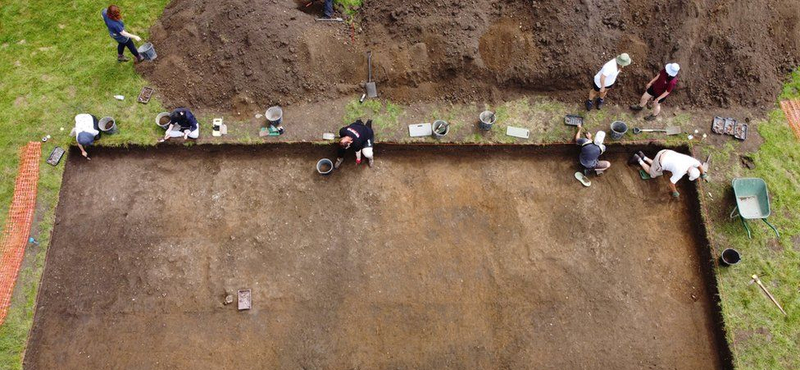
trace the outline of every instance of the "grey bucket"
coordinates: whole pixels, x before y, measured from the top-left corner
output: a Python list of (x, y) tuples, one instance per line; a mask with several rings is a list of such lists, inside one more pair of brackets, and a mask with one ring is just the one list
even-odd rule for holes
[[(433, 122), (432, 129), (433, 133), (435, 137), (440, 138), (446, 136), (449, 132), (449, 124), (445, 121), (441, 120), (437, 120)], [(444, 129), (444, 131), (442, 134), (440, 129), (443, 125)]]
[(720, 261), (722, 265), (727, 266), (731, 266), (737, 264), (741, 261), (741, 257), (738, 251), (732, 248), (728, 248), (723, 251), (720, 257)]
[(118, 133), (118, 129), (115, 121), (113, 117), (103, 117), (99, 122), (98, 127), (100, 131), (106, 134), (112, 135)]
[(163, 117), (165, 117), (169, 118), (170, 114), (169, 112), (162, 112), (157, 115), (155, 121), (156, 124), (163, 129), (167, 129), (169, 125), (169, 121), (165, 124), (163, 124), (160, 122)]
[(628, 125), (621, 121), (615, 121), (611, 124), (610, 128), (611, 134), (611, 138), (615, 140), (618, 140), (622, 138), (628, 130)]
[(282, 122), (282, 109), (278, 106), (273, 106), (266, 111), (265, 115), (269, 123), (274, 126), (280, 126)]
[(493, 112), (489, 111), (485, 111), (481, 113), (479, 117), (480, 121), (480, 129), (487, 131), (489, 131), (496, 120), (496, 116)]
[(333, 172), (334, 167), (333, 163), (330, 159), (324, 158), (317, 162), (316, 167), (317, 172), (322, 175), (328, 175)]
[(138, 51), (141, 56), (146, 60), (153, 60), (157, 58), (157, 54), (152, 43), (148, 42), (146, 42), (138, 48)]

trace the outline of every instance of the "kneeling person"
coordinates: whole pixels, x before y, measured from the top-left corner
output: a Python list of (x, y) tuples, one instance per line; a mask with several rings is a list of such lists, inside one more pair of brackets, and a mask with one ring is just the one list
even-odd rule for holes
[(88, 114), (79, 114), (75, 116), (75, 126), (73, 130), (75, 135), (78, 147), (80, 150), (83, 157), (89, 158), (86, 149), (86, 147), (93, 145), (94, 141), (100, 138), (99, 124), (98, 120), (95, 116)]
[(700, 161), (690, 156), (676, 152), (672, 150), (665, 149), (658, 152), (653, 159), (647, 158), (641, 151), (634, 155), (631, 161), (637, 163), (653, 178), (661, 176), (665, 170), (670, 172), (669, 186), (672, 196), (677, 198), (681, 195), (677, 190), (676, 184), (683, 176), (688, 174), (689, 180), (693, 181), (699, 178), (707, 179), (707, 176)]
[(166, 141), (172, 138), (197, 139), (199, 136), (199, 123), (189, 109), (185, 108), (177, 108), (170, 113), (170, 122), (165, 135), (162, 141)]
[(575, 137), (576, 144), (581, 147), (581, 152), (579, 158), (581, 165), (585, 168), (584, 173), (588, 176), (588, 171), (594, 170), (597, 175), (601, 174), (611, 166), (610, 161), (602, 161), (598, 159), (604, 152), (606, 148), (603, 144), (605, 133), (604, 131), (598, 131), (593, 140), (591, 133), (587, 132), (585, 137), (580, 137), (583, 129), (582, 126), (579, 126)]
[(369, 166), (373, 167), (373, 147), (374, 133), (371, 127), (372, 120), (368, 120), (365, 125), (360, 119), (355, 122), (345, 127), (341, 128), (339, 132), (340, 136), (339, 146), (337, 155), (337, 159), (333, 168), (339, 168), (344, 160), (344, 156), (348, 149), (353, 149), (356, 154), (356, 164), (360, 164), (362, 154), (367, 158)]

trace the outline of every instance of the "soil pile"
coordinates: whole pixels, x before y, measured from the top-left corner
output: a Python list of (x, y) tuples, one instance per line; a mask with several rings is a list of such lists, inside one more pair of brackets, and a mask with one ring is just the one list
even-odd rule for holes
[(234, 110), (332, 98), (362, 92), (367, 72), (365, 51), (374, 51), (374, 71), (381, 97), (403, 102), (431, 99), (462, 101), (503, 99), (506, 94), (538, 92), (570, 99), (582, 99), (599, 67), (619, 52), (629, 52), (635, 62), (621, 74), (613, 99), (620, 101), (637, 97), (647, 82), (669, 61), (682, 64), (678, 93), (669, 100), (685, 106), (759, 106), (773, 102), (783, 78), (800, 61), (800, 2), (793, 0), (761, 0), (745, 2), (702, 0), (664, 0), (645, 2), (634, 0), (602, 0), (589, 3), (579, 0), (502, 1), (493, 0), (367, 0), (353, 27), (345, 23), (314, 22), (321, 13), (320, 3), (306, 7), (306, 0), (274, 0), (267, 2), (188, 0), (174, 0), (150, 31), (160, 59), (137, 68), (161, 90), (168, 104)]

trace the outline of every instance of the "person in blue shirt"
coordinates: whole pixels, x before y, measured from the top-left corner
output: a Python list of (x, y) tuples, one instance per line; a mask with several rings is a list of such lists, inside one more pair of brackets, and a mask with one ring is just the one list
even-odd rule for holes
[(103, 19), (108, 29), (110, 35), (114, 40), (118, 42), (118, 56), (117, 60), (120, 62), (127, 62), (129, 59), (123, 55), (124, 49), (127, 47), (135, 58), (135, 63), (140, 62), (144, 59), (139, 53), (134, 44), (132, 38), (139, 42), (142, 40), (139, 36), (126, 32), (119, 7), (115, 5), (110, 5), (107, 9), (103, 9), (102, 14)]
[(177, 108), (170, 113), (170, 122), (165, 135), (159, 142), (163, 142), (171, 138), (196, 139), (199, 137), (199, 124), (195, 117), (188, 108)]

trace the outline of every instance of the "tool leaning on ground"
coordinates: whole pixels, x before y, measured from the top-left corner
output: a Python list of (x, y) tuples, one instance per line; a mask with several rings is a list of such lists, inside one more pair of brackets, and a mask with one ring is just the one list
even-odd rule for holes
[(789, 316), (786, 312), (773, 296), (767, 289), (763, 284), (757, 275), (753, 274), (755, 275), (752, 275), (752, 279), (749, 284), (750, 285), (754, 284), (752, 283), (757, 283), (757, 284), (761, 289), (769, 298), (779, 309), (785, 316)]
[(670, 126), (663, 129), (637, 128), (633, 128), (633, 133), (638, 135), (644, 132), (662, 133), (666, 133), (666, 135), (670, 136), (679, 134), (682, 132), (681, 127), (676, 127)]
[(375, 98), (378, 96), (376, 83), (372, 79), (372, 69), (371, 67), (372, 53), (370, 50), (367, 54), (368, 58), (368, 79), (366, 85), (366, 91), (367, 97), (371, 98)]

